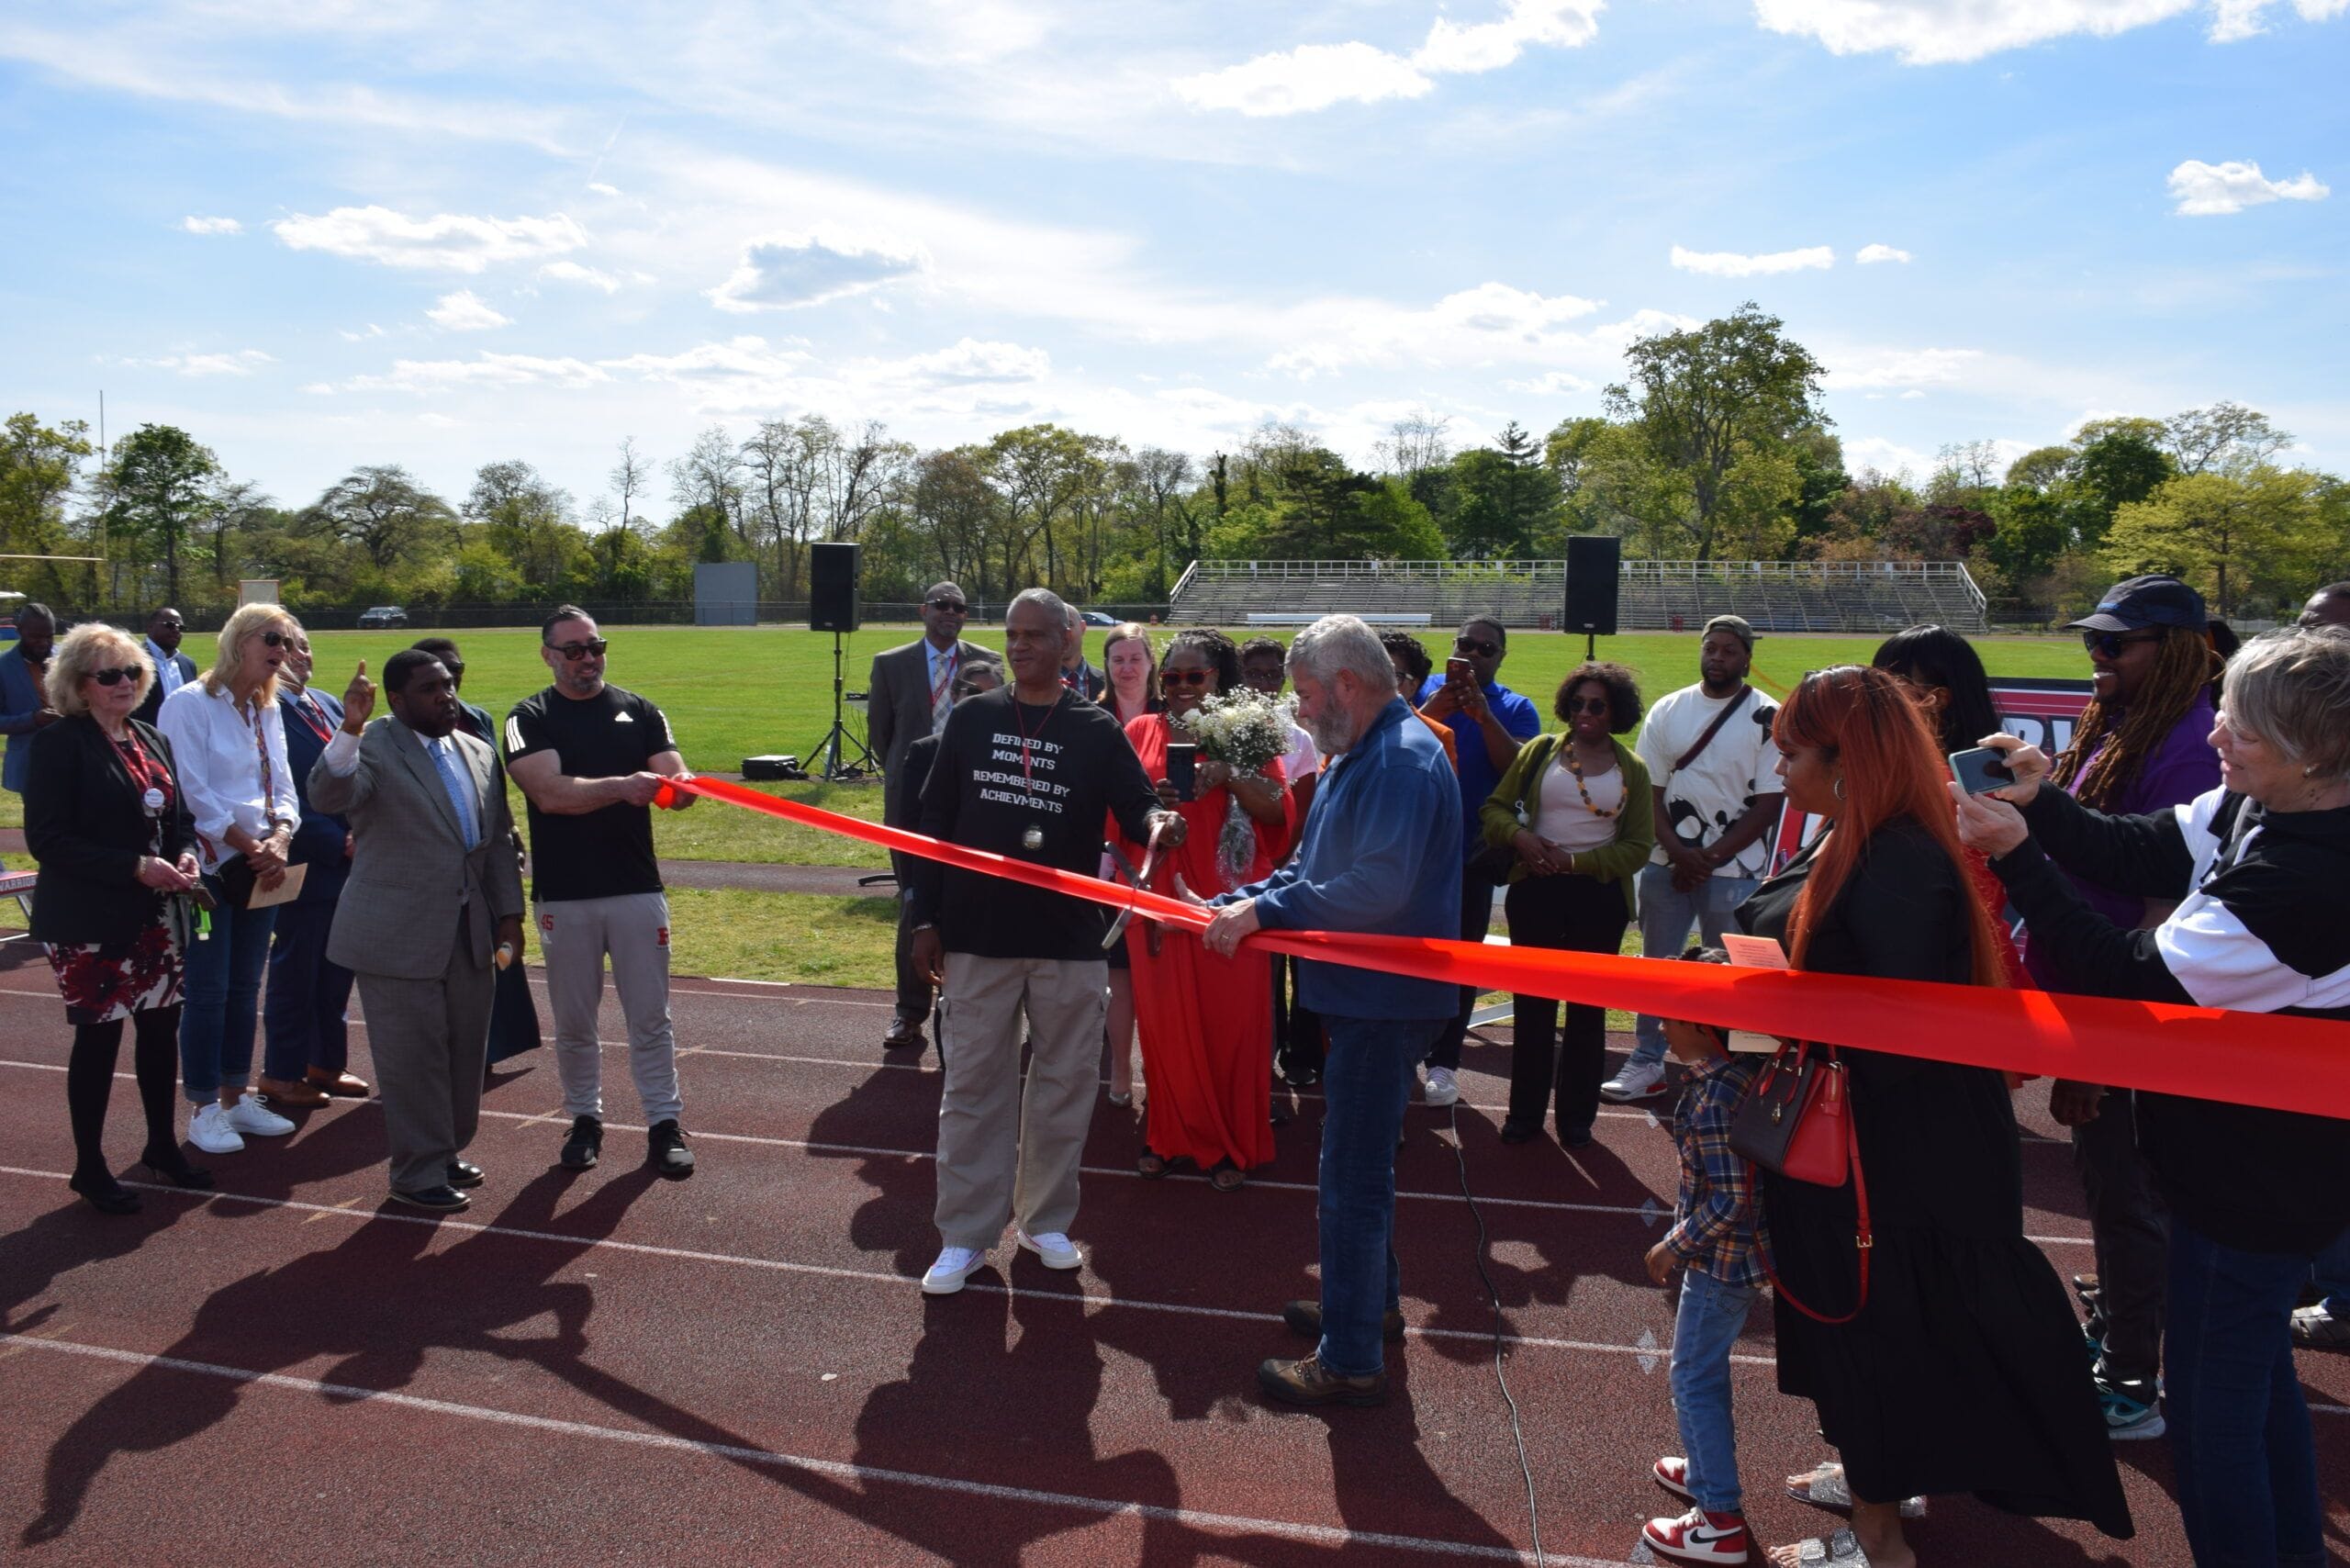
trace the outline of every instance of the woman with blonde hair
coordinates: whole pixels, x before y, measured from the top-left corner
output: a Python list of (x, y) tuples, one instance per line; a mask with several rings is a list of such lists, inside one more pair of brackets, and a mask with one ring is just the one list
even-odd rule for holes
[(39, 865), (30, 935), (46, 946), (74, 1035), (65, 1086), (76, 1155), (70, 1186), (102, 1214), (137, 1213), (140, 1200), (118, 1182), (103, 1152), (103, 1131), (125, 1019), (133, 1025), (135, 1076), (148, 1129), (142, 1159), (153, 1173), (182, 1187), (209, 1187), (210, 1174), (189, 1165), (173, 1136), (171, 1106), (184, 958), (169, 902), (196, 884), (194, 830), (168, 742), (131, 716), (155, 677), (137, 641), (114, 627), (94, 622), (75, 629), (58, 644), (45, 677), (46, 702), (62, 716), (39, 733), (28, 760), (24, 790), (27, 842)]
[(300, 808), (288, 764), (276, 679), (300, 628), (282, 606), (249, 603), (232, 613), (218, 634), (216, 664), (162, 704), (157, 727), (172, 745), (195, 831), (203, 883), (216, 903), (206, 939), (196, 942), (187, 957), (180, 1039), (184, 1090), (193, 1107), (188, 1139), (208, 1154), (242, 1149), (244, 1135), (280, 1136), (296, 1126), (248, 1089), (262, 981), (277, 906), (251, 907), (255, 892), (274, 890), (284, 880)]
[[(1127, 622), (1110, 631), (1102, 644), (1107, 684), (1102, 701), (1123, 727), (1136, 720), (1163, 711), (1157, 655), (1144, 626)], [(1134, 1073), (1136, 1021), (1132, 970), (1125, 936), (1108, 953), (1110, 974), (1107, 1026), (1111, 1062), (1109, 1097), (1113, 1104), (1125, 1108), (1132, 1103), (1137, 1084)], [(1115, 872), (1105, 856), (1102, 876), (1112, 879)]]

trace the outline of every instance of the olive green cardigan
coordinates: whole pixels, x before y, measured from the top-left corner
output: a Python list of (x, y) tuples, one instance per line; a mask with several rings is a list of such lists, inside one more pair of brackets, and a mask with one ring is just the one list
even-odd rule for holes
[[(1650, 859), (1655, 845), (1654, 803), (1649, 768), (1636, 752), (1618, 737), (1612, 742), (1625, 790), (1616, 839), (1597, 848), (1575, 852), (1572, 859), (1573, 872), (1620, 884), (1628, 913), (1636, 913), (1636, 883), (1639, 871)], [(1541, 773), (1554, 765), (1563, 735), (1545, 734), (1527, 742), (1480, 811), (1483, 832), (1486, 844), (1506, 849), (1521, 826), (1515, 809), (1522, 798), (1531, 806), (1539, 800)], [(1514, 884), (1528, 874), (1523, 860), (1512, 865), (1505, 880)]]

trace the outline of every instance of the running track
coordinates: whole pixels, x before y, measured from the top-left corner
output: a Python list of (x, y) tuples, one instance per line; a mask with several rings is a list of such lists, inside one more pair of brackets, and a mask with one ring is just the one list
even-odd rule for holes
[[(935, 1067), (881, 1064), (886, 1001), (869, 993), (683, 980), (674, 1002), (700, 1173), (675, 1185), (643, 1172), (623, 1061), (609, 1051), (607, 1162), (576, 1179), (553, 1169), (563, 1127), (546, 1052), (496, 1082), (473, 1156), (490, 1174), (468, 1215), (444, 1221), (385, 1208), (380, 1112), (350, 1103), (307, 1114), (297, 1135), (211, 1160), (222, 1190), (208, 1201), (150, 1188), (143, 1215), (106, 1220), (68, 1197), (61, 1013), (39, 953), (0, 946), (0, 1550), (39, 1563), (771, 1561), (825, 1563), (1418, 1563), (1531, 1557), (1528, 1499), (1495, 1373), (1453, 1129), (1488, 1228), (1546, 1554), (1560, 1564), (1631, 1562), (1639, 1519), (1677, 1507), (1643, 1477), (1653, 1455), (1676, 1450), (1664, 1372), (1671, 1308), (1639, 1266), (1673, 1192), (1671, 1145), (1641, 1112), (1611, 1112), (1583, 1155), (1496, 1142), (1504, 1051), (1472, 1046), (1459, 1117), (1415, 1107), (1397, 1171), (1409, 1338), (1388, 1408), (1328, 1415), (1270, 1410), (1250, 1394), (1257, 1360), (1296, 1351), (1275, 1316), (1283, 1298), (1312, 1294), (1315, 1098), (1301, 1098), (1274, 1168), (1238, 1194), (1133, 1178), (1131, 1117), (1102, 1103), (1089, 1150), (1081, 1273), (1058, 1276), (1004, 1252), (960, 1297), (925, 1300)], [(1930, 1565), (2183, 1564), (2164, 1443), (2121, 1446), (2139, 1538), (2115, 1544), (2079, 1526), (2007, 1519), (1967, 1498), (1939, 1499), (1911, 1536)], [(1803, 1406), (1774, 1393), (1767, 1312), (1757, 1311), (1736, 1372), (1750, 1517), (1767, 1540), (1819, 1533), (1835, 1520), (1780, 1497), (1776, 1479), (1821, 1457)], [(2350, 1358), (2304, 1355), (2338, 1550), (2350, 1529)], [(2025, 1148), (2031, 1229), (2066, 1274), (2088, 1265), (2066, 1151), (2038, 1140)], [(120, 1161), (138, 1150), (135, 1093), (118, 1082), (108, 1146)], [(1920, 1419), (1965, 1390), (1918, 1388)]]

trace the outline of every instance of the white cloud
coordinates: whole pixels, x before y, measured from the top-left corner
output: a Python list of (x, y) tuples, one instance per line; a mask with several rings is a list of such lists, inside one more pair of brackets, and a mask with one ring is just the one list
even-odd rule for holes
[(1707, 275), (1739, 278), (1833, 267), (1835, 254), (1830, 247), (1816, 246), (1777, 252), (1752, 255), (1735, 252), (1695, 252), (1676, 244), (1671, 248), (1670, 262), (1675, 269)]
[(444, 213), (417, 219), (382, 207), (338, 207), (321, 216), (298, 215), (273, 223), (272, 230), (291, 249), (321, 251), (341, 257), (404, 268), (440, 269), (476, 274), (493, 264), (566, 252), (587, 243), (588, 233), (567, 215), (501, 218)]
[(1846, 438), (1841, 444), (1845, 471), (1856, 476), (1871, 471), (1887, 477), (1908, 477), (1913, 481), (1928, 477), (1934, 472), (1938, 463), (1931, 454), (1882, 437)]
[(259, 350), (248, 349), (230, 353), (173, 354), (146, 358), (128, 358), (114, 362), (127, 365), (168, 371), (184, 376), (199, 377), (223, 375), (248, 376), (261, 366), (275, 363), (271, 355)]
[(776, 236), (748, 243), (733, 274), (706, 295), (718, 308), (737, 313), (798, 308), (862, 292), (927, 271), (930, 260), (919, 247), (894, 242), (812, 234)]
[[(1815, 38), (1835, 54), (1893, 51), (1912, 65), (1967, 62), (1991, 54), (2077, 34), (2106, 38), (2163, 21), (2206, 6), (2208, 0), (1755, 0), (1756, 17), (1766, 29)], [(2210, 40), (2231, 42), (2264, 30), (2262, 16), (2283, 0), (2209, 0)], [(2307, 21), (2322, 21), (2350, 8), (2350, 0), (2293, 0), (2293, 8)]]
[[(609, 295), (619, 293), (623, 286), (623, 279), (613, 273), (586, 266), (576, 262), (565, 260), (547, 263), (537, 270), (536, 277), (579, 285), (598, 289)], [(632, 273), (629, 280), (642, 284), (655, 281), (650, 275), (641, 273)]]
[(617, 187), (608, 183), (599, 181), (588, 183), (587, 187), (589, 191), (610, 197), (618, 197), (622, 194)]
[(511, 324), (510, 319), (495, 309), (469, 290), (461, 290), (441, 297), (436, 305), (426, 311), (427, 317), (444, 330), (457, 331), (491, 330)]
[(1948, 385), (1960, 381), (1986, 357), (1980, 350), (1928, 348), (1917, 350), (1870, 350), (1833, 360), (1829, 370), (1830, 385), (1836, 390), (1912, 387)]
[(2190, 159), (2175, 167), (2168, 178), (2168, 193), (2177, 204), (2173, 211), (2179, 216), (2206, 216), (2233, 214), (2251, 207), (2279, 200), (2313, 201), (2324, 199), (2331, 190), (2306, 170), (2295, 179), (2273, 181), (2265, 177), (2257, 162), (2231, 161), (2215, 165)]
[(191, 215), (183, 218), (181, 228), (190, 234), (208, 236), (239, 234), (242, 232), (241, 221), (232, 217), (218, 216), (212, 217)]
[(1908, 263), (1914, 259), (1909, 252), (1881, 243), (1872, 243), (1863, 248), (1854, 258), (1858, 263), (1865, 265), (1889, 263)]
[[(2275, 0), (2213, 0), (2213, 16), (2208, 37), (2214, 42), (2231, 42), (2255, 36), (2267, 31), (2264, 15)], [(2305, 21), (2322, 21), (2350, 9), (2350, 0), (2294, 0), (2294, 8)]]
[(1307, 376), (1363, 365), (1415, 362), (1426, 364), (1484, 363), (1498, 358), (1540, 362), (1585, 344), (1585, 337), (1561, 329), (1598, 310), (1600, 302), (1570, 295), (1549, 297), (1492, 281), (1445, 297), (1427, 308), (1411, 308), (1379, 300), (1328, 298), (1292, 308), (1284, 329), (1303, 340), (1271, 356), (1267, 368)]
[(1231, 111), (1256, 118), (1317, 111), (1343, 102), (1372, 103), (1391, 98), (1417, 98), (1433, 90), (1432, 75), (1484, 73), (1512, 64), (1530, 44), (1571, 49), (1591, 41), (1604, 0), (1508, 0), (1503, 15), (1496, 20), (1463, 26), (1442, 17), (1433, 22), (1423, 43), (1406, 57), (1361, 41), (1308, 45), (1262, 55), (1224, 69), (1175, 79), (1171, 85), (1177, 96), (1195, 108)]
[(387, 375), (357, 376), (344, 384), (347, 390), (386, 390), (424, 393), (470, 386), (505, 387), (545, 384), (576, 388), (611, 380), (610, 375), (597, 365), (574, 358), (484, 353), (472, 360), (397, 361)]
[(950, 348), (898, 362), (906, 376), (957, 383), (1031, 381), (1043, 379), (1051, 370), (1048, 353), (1007, 342), (976, 341), (967, 336)]
[(1505, 380), (1501, 384), (1505, 390), (1537, 396), (1557, 396), (1587, 390), (1593, 384), (1585, 379), (1563, 371), (1553, 371), (1535, 378), (1521, 380)]
[(347, 342), (361, 342), (387, 335), (385, 329), (370, 321), (363, 330), (339, 330), (339, 335)]

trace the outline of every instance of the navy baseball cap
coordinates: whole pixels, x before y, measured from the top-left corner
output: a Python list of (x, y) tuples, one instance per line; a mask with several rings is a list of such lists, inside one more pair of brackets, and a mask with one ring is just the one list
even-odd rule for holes
[(2208, 613), (2201, 594), (2176, 577), (2152, 574), (2125, 580), (2106, 591), (2093, 614), (2067, 623), (2067, 628), (2121, 633), (2159, 626), (2181, 627), (2200, 633), (2207, 630)]

